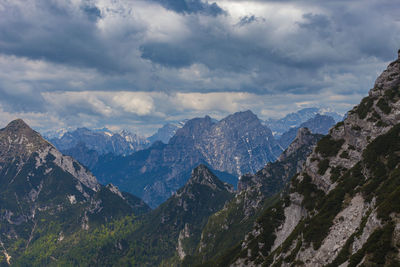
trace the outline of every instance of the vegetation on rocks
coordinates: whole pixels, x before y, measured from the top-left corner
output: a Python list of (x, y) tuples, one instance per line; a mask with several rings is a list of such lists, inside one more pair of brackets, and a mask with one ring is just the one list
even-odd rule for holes
[(344, 142), (344, 140), (343, 139), (339, 140), (334, 140), (331, 135), (326, 135), (319, 141), (315, 150), (316, 152), (320, 154), (324, 157), (331, 157), (336, 156)]

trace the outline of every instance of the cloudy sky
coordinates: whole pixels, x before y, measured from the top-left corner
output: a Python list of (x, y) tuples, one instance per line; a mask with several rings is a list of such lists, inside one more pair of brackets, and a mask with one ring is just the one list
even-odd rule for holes
[(174, 121), (208, 114), (218, 119), (236, 111), (251, 109), (261, 118), (278, 117), (307, 106), (330, 107), (343, 114), (364, 97), (373, 85), (375, 78), (395, 58), (400, 47), (400, 5), (397, 1), (387, 0), (284, 1), (198, 0), (0, 0), (0, 126), (17, 117), (23, 118), (34, 127), (42, 131), (66, 127), (108, 127), (115, 130), (125, 128), (146, 134), (168, 121)]

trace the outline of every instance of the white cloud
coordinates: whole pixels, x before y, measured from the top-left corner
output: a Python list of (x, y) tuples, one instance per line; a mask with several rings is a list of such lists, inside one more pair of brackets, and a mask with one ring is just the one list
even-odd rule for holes
[(217, 110), (225, 112), (234, 112), (245, 108), (244, 102), (252, 98), (252, 94), (246, 93), (225, 92), (223, 93), (177, 93), (176, 97), (174, 102), (178, 108), (185, 110), (193, 110), (206, 112), (209, 111), (215, 111)]
[(327, 92), (321, 95), (306, 94), (300, 95), (293, 94), (271, 95), (260, 95), (249, 93), (226, 92), (216, 93), (187, 93), (167, 94), (159, 92), (130, 92), (122, 91), (114, 92), (92, 91), (85, 91), (81, 92), (49, 92), (43, 93), (47, 108), (45, 112), (22, 112), (10, 113), (0, 108), (1, 124), (5, 125), (8, 121), (17, 117), (23, 118), (39, 129), (55, 129), (69, 127), (84, 127), (100, 128), (106, 126), (112, 129), (120, 129), (125, 128), (148, 135), (165, 122), (209, 115), (215, 118), (220, 119), (232, 113), (250, 109), (262, 119), (281, 117), (288, 113), (296, 111), (301, 108), (310, 107), (334, 107), (334, 110), (343, 113), (349, 109), (361, 99), (363, 95), (357, 94), (343, 96)]
[(154, 109), (153, 99), (148, 93), (140, 92), (121, 92), (119, 93), (114, 93), (112, 99), (116, 106), (120, 106), (127, 112), (133, 113), (142, 116), (151, 114)]

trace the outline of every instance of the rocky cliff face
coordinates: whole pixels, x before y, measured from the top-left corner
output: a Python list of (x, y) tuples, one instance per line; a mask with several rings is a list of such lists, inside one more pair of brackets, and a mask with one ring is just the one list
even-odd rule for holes
[[(217, 123), (209, 117), (192, 119), (187, 122), (184, 127), (178, 130), (168, 144), (154, 143), (152, 147), (146, 150), (140, 151), (128, 157), (103, 157), (93, 171), (102, 182), (113, 182), (122, 188), (142, 197), (149, 205), (156, 206), (161, 203), (180, 187), (186, 183), (192, 169), (198, 165), (204, 163), (215, 171), (219, 171), (218, 175), (226, 181), (236, 183), (237, 179), (233, 178), (247, 172), (253, 173), (264, 166), (268, 162), (273, 161), (281, 154), (281, 148), (272, 135), (271, 131), (260, 123), (259, 119), (250, 111), (234, 113)], [(226, 175), (220, 176), (222, 171)]]
[(183, 128), (178, 130), (175, 136), (171, 139), (169, 144), (172, 149), (180, 146), (186, 149), (179, 152), (185, 157), (187, 153), (186, 148), (191, 150), (194, 153), (198, 152), (205, 161), (214, 169), (239, 175), (250, 172), (254, 173), (266, 163), (274, 160), (279, 156), (281, 149), (278, 144), (274, 139), (271, 132), (267, 127), (263, 126), (257, 116), (250, 111), (236, 113), (225, 118), (218, 122), (213, 122), (210, 117), (195, 119), (188, 121)]
[(202, 231), (202, 236), (196, 252), (192, 256), (199, 262), (204, 262), (223, 254), (224, 250), (233, 246), (243, 239), (246, 232), (250, 230), (253, 223), (262, 210), (264, 206), (271, 202), (270, 198), (275, 194), (281, 191), (293, 175), (300, 169), (315, 145), (322, 135), (315, 135), (305, 128), (301, 128), (292, 144), (282, 154), (277, 161), (268, 164), (255, 174), (248, 174), (241, 177), (238, 186), (239, 191), (231, 201), (224, 206), (224, 208), (211, 216), (207, 224)]
[(238, 250), (238, 256), (230, 263), (226, 261), (221, 265), (244, 266), (256, 266), (277, 264), (283, 266), (301, 265), (310, 266), (395, 266), (400, 265), (399, 236), (399, 199), (400, 185), (399, 174), (400, 96), (400, 59), (396, 59), (379, 77), (366, 98), (350, 112), (344, 122), (337, 124), (317, 145), (299, 174), (292, 180), (286, 199), (280, 199), (274, 206), (267, 210), (257, 220), (252, 231), (248, 234)]
[(273, 161), (279, 156), (282, 151), (279, 145), (273, 137), (271, 130), (267, 127), (262, 125), (258, 117), (249, 110), (244, 112), (239, 112), (229, 116), (215, 124), (203, 135), (199, 139), (195, 139), (195, 148), (201, 151), (207, 161), (215, 170), (225, 171), (239, 175), (246, 173), (254, 173), (265, 165), (265, 163)]
[(87, 229), (94, 225), (138, 211), (143, 212), (148, 210), (147, 206), (138, 199), (132, 196), (124, 195), (115, 188), (101, 186), (90, 172), (75, 160), (60, 153), (56, 148), (46, 141), (21, 120), (14, 120), (5, 128), (0, 130), (0, 237), (1, 249), (8, 260), (11, 264), (16, 256), (29, 247), (31, 243), (49, 231), (62, 235), (80, 229)]

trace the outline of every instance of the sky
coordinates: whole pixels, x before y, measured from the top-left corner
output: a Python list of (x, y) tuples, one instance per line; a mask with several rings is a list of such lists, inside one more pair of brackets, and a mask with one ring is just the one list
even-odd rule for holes
[(21, 118), (40, 131), (80, 127), (101, 128), (105, 127), (116, 131), (124, 128), (147, 136), (167, 122), (208, 115), (218, 119), (237, 111), (250, 109), (262, 119), (277, 118), (305, 107), (328, 107), (343, 114), (357, 104), (373, 85), (376, 78), (397, 55), (400, 43), (400, 2), (391, 0), (279, 1), (257, 0), (253, 1), (231, 0), (202, 1), (197, 0), (0, 0), (0, 127), (4, 126), (12, 119)]

